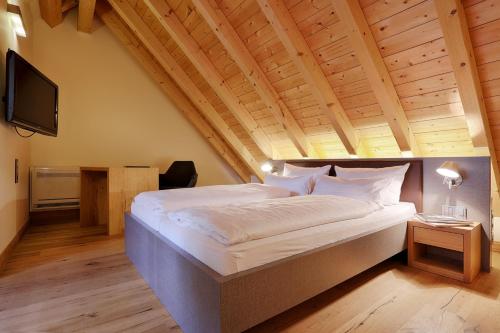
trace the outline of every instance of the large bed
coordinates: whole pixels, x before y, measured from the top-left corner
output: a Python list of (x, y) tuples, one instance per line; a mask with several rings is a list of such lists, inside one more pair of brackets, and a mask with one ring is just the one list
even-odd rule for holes
[(334, 286), (406, 249), (406, 221), (422, 208), (422, 160), (414, 159), (389, 160), (287, 161), (298, 166), (315, 166), (327, 164), (349, 167), (384, 167), (410, 163), (402, 188), (400, 204), (387, 207), (359, 218), (297, 230), (274, 236), (226, 246), (200, 232), (171, 223), (158, 223), (158, 218), (145, 205), (133, 210), (131, 215), (126, 215), (126, 253), (184, 332), (240, 332), (280, 313)]

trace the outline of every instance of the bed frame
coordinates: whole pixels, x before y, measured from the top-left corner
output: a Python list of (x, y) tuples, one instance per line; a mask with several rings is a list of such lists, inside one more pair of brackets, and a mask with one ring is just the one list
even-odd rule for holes
[[(325, 246), (244, 271), (226, 276), (222, 276), (149, 227), (137, 217), (126, 214), (126, 253), (163, 304), (185, 333), (240, 332), (256, 325), (352, 277), (406, 249), (406, 222), (398, 224), (354, 240)], [(299, 166), (318, 166), (328, 164), (350, 167), (382, 167), (411, 163), (402, 188), (402, 201), (413, 202), (420, 212), (422, 205), (422, 159), (385, 159), (383, 160), (316, 160), (286, 161)]]

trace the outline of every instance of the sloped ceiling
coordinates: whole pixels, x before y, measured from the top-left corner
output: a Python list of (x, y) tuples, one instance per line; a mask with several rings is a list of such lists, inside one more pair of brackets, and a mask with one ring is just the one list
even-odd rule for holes
[(123, 42), (141, 49), (173, 83), (195, 111), (199, 128), (215, 132), (218, 139), (234, 165), (245, 165), (248, 172), (240, 171), (240, 175), (260, 174), (258, 165), (267, 159), (368, 157), (431, 156), (467, 156), (491, 154), (496, 171), (496, 152), (500, 147), (500, 4), (497, 0), (387, 0), (206, 0), (110, 0), (97, 2), (97, 14)]

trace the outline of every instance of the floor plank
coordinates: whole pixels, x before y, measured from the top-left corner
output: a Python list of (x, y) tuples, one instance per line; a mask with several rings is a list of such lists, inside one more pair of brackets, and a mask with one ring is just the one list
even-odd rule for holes
[[(104, 227), (79, 228), (78, 220), (66, 223), (30, 226), (13, 253), (0, 277), (0, 332), (182, 332), (126, 257), (122, 238), (104, 236)], [(500, 253), (494, 252), (493, 257), (494, 268), (490, 274), (483, 273), (470, 285), (465, 284), (407, 267), (394, 260), (387, 261), (334, 288), (248, 331), (250, 332), (466, 332), (500, 332)]]

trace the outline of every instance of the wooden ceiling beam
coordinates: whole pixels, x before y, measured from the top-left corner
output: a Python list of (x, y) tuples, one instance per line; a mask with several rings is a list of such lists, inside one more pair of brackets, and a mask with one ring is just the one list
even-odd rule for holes
[(207, 122), (188, 98), (173, 81), (145, 47), (120, 19), (116, 13), (106, 4), (100, 1), (96, 7), (96, 13), (104, 23), (128, 50), (160, 87), (164, 94), (168, 96), (190, 122), (217, 152), (244, 181), (249, 181), (251, 173), (247, 166), (236, 155), (228, 145), (214, 130)]
[(484, 100), (473, 48), (471, 41), (467, 22), (464, 9), (460, 0), (440, 0), (434, 2), (440, 23), (449, 57), (454, 73), (470, 135), (472, 139), (473, 146), (480, 151), (484, 147), (488, 148), (497, 185), (500, 189), (500, 173), (493, 140), (489, 124), (486, 106)]
[(171, 37), (173, 39), (209, 85), (221, 99), (247, 132), (254, 140), (264, 154), (269, 157), (273, 157), (272, 144), (263, 130), (233, 92), (215, 66), (204, 52), (196, 41), (189, 33), (182, 23), (164, 0), (144, 0), (145, 3)]
[(79, 0), (78, 11), (77, 30), (83, 32), (90, 33), (92, 30), (93, 21), (96, 2), (96, 0)]
[(299, 152), (305, 157), (318, 157), (318, 155), (310, 143), (306, 136), (281, 98), (243, 42), (231, 24), (217, 4), (202, 0), (192, 0), (199, 14), (203, 17), (235, 62), (236, 62), (247, 79), (254, 87), (274, 117), (283, 128)]
[(401, 151), (404, 152), (411, 151), (414, 156), (420, 155), (419, 149), (411, 129), (407, 118), (393, 83), (383, 59), (358, 1), (332, 0), (334, 6), (340, 19), (346, 26), (351, 45), (367, 77), (371, 87), (382, 110), (385, 118), (392, 132)]
[(63, 15), (62, 8), (62, 0), (39, 0), (40, 15), (47, 24), (52, 28), (56, 26), (62, 22), (63, 18), (62, 13)]
[(449, 0), (441, 0), (435, 2), (435, 7), (437, 11), (448, 53), (449, 58), (453, 69), (472, 141), (475, 147), (488, 147), (487, 130), (489, 127), (486, 109), (482, 96), (482, 89), (480, 83), (473, 49), (463, 8), (459, 1)]
[(63, 14), (72, 9), (77, 7), (78, 6), (78, 2), (75, 0), (64, 0), (62, 3), (62, 12)]
[(196, 85), (178, 64), (161, 42), (126, 0), (110, 0), (109, 2), (113, 8), (122, 19), (160, 64), (167, 73), (190, 99), (198, 109), (234, 150), (254, 173), (257, 176), (262, 179), (264, 175), (260, 169), (260, 165), (250, 152), (222, 118)]
[(300, 71), (323, 112), (330, 120), (334, 128), (349, 154), (355, 155), (359, 143), (356, 133), (351, 123), (328, 80), (320, 67), (302, 34), (299, 30), (294, 20), (282, 0), (257, 0), (262, 11), (273, 27), (278, 37), (286, 49), (295, 64)]

